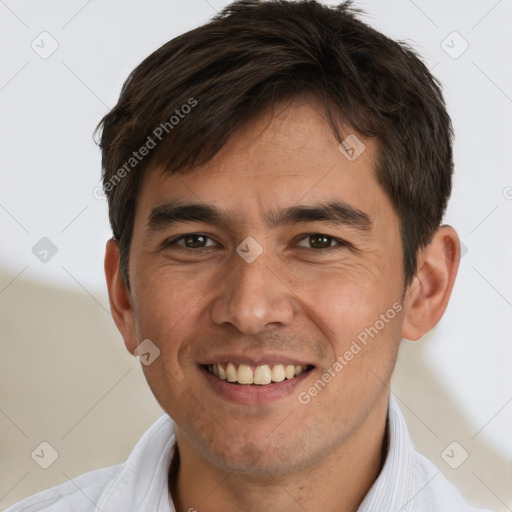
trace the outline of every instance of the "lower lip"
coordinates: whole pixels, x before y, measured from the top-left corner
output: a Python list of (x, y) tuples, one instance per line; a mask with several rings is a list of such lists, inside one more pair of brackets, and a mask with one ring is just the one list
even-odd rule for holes
[(311, 373), (314, 369), (302, 373), (296, 377), (279, 382), (273, 383), (266, 385), (243, 385), (231, 383), (226, 380), (219, 379), (213, 375), (203, 366), (198, 366), (201, 372), (216, 392), (225, 398), (238, 403), (245, 404), (262, 404), (272, 402), (291, 394), (296, 390)]

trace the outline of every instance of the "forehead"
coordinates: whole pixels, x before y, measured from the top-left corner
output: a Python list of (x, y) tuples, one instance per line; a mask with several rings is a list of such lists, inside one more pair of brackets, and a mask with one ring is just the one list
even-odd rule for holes
[(392, 209), (392, 205), (376, 181), (374, 169), (377, 147), (375, 141), (364, 138), (346, 129), (342, 134), (353, 152), (340, 151), (339, 145), (325, 116), (324, 108), (314, 99), (303, 98), (291, 104), (277, 105), (273, 111), (266, 110), (232, 135), (224, 146), (215, 156), (202, 166), (170, 175), (153, 168), (147, 173), (138, 194), (136, 218), (141, 217), (147, 218), (152, 209), (171, 200), (202, 202), (226, 209), (236, 210), (239, 222), (243, 225), (252, 213), (266, 215), (269, 210), (294, 204), (312, 204), (341, 200), (367, 213), (371, 217), (376, 214), (378, 209)]

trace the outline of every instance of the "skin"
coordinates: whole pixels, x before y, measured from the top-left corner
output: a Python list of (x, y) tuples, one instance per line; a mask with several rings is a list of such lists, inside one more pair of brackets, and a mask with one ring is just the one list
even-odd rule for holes
[[(171, 479), (171, 490), (177, 511), (301, 510), (330, 511), (355, 511), (378, 475), (382, 464), (390, 381), (401, 339), (417, 340), (436, 325), (445, 311), (458, 269), (461, 245), (453, 227), (440, 226), (429, 246), (418, 253), (418, 273), (405, 291), (398, 213), (375, 179), (376, 142), (359, 136), (367, 148), (354, 162), (342, 155), (321, 108), (313, 99), (303, 98), (272, 117), (267, 111), (236, 133), (212, 160), (195, 170), (168, 176), (154, 169), (146, 175), (138, 195), (129, 267), (131, 291), (127, 291), (119, 272), (119, 253), (116, 241), (107, 242), (105, 268), (113, 317), (131, 354), (142, 340), (150, 339), (161, 352), (151, 365), (142, 367), (150, 387), (162, 407), (174, 420), (181, 462), (176, 480)], [(235, 355), (274, 352), (295, 357), (314, 365), (294, 392), (269, 403), (238, 404), (217, 393), (197, 366), (221, 349)], [(374, 228), (368, 234), (353, 227), (314, 221), (268, 229), (263, 218), (269, 209), (328, 201), (339, 198), (369, 215)], [(222, 226), (190, 221), (155, 231), (146, 228), (150, 209), (174, 198), (219, 206), (229, 211), (230, 225)], [(307, 391), (350, 346), (355, 337), (396, 303), (403, 307), (334, 378), (305, 405), (297, 399), (298, 393)], [(264, 250), (251, 264), (242, 259), (234, 249), (250, 235)], [(163, 242), (192, 232), (206, 235), (207, 252), (200, 253), (199, 241), (162, 246)], [(332, 236), (320, 249), (309, 234)], [(337, 246), (336, 238), (351, 244)]]

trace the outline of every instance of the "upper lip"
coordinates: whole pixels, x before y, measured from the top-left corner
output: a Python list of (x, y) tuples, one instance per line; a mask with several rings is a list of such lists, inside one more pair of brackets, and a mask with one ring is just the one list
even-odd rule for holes
[(307, 366), (313, 364), (309, 361), (302, 360), (288, 355), (272, 353), (245, 354), (225, 353), (219, 353), (208, 357), (203, 358), (199, 363), (201, 365), (206, 365), (220, 363), (226, 363), (230, 362), (236, 364), (245, 364), (249, 366), (274, 365), (278, 364), (289, 365), (298, 365)]

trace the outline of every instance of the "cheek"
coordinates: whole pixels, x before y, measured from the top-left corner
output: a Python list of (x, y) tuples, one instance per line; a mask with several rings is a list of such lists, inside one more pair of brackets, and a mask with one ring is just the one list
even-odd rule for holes
[(174, 418), (179, 418), (182, 411), (188, 411), (187, 403), (191, 401), (188, 393), (190, 388), (188, 381), (191, 363), (181, 357), (180, 351), (183, 347), (183, 341), (194, 328), (196, 312), (205, 293), (199, 279), (187, 274), (186, 279), (178, 272), (170, 272), (162, 268), (152, 268), (148, 265), (137, 277), (134, 284), (135, 305), (134, 309), (137, 338), (138, 342), (147, 339), (151, 340), (159, 350), (159, 354), (150, 365), (141, 365), (146, 379), (155, 397), (163, 409)]
[(142, 264), (143, 270), (137, 277), (134, 283), (136, 309), (135, 314), (137, 323), (142, 335), (149, 331), (162, 331), (172, 334), (189, 315), (193, 314), (194, 310), (208, 293), (208, 282), (191, 272), (181, 272), (162, 265), (157, 267)]
[(161, 269), (151, 269), (148, 265), (134, 282), (134, 311), (137, 342), (148, 339), (155, 344), (159, 352), (158, 357), (148, 366), (142, 365), (145, 376), (157, 399), (162, 403), (159, 394), (165, 401), (165, 395), (170, 394), (177, 399), (177, 395), (186, 384), (186, 373), (190, 364), (179, 359), (183, 341), (192, 330), (195, 323), (194, 319), (200, 298), (204, 296), (203, 289), (199, 284), (197, 278), (193, 279), (188, 276), (186, 280), (178, 273), (165, 272)]
[(401, 338), (401, 329), (403, 312), (400, 302), (400, 287), (390, 282), (385, 284), (373, 282), (366, 274), (366, 279), (354, 279), (343, 276), (336, 280), (332, 278), (318, 279), (307, 290), (303, 288), (301, 292), (311, 308), (309, 314), (328, 340), (332, 348), (332, 364), (338, 356), (345, 357), (352, 368), (344, 373), (353, 375), (367, 373), (369, 368), (374, 367), (376, 372), (380, 369), (386, 374), (393, 365)]
[(351, 336), (358, 326), (364, 325), (375, 315), (379, 308), (378, 304), (381, 300), (374, 285), (369, 279), (368, 273), (352, 273), (332, 269), (321, 275), (317, 274), (307, 285), (303, 284), (298, 290), (297, 296), (303, 298), (312, 312), (324, 323), (326, 330), (325, 334), (331, 337), (334, 332), (344, 333)]

